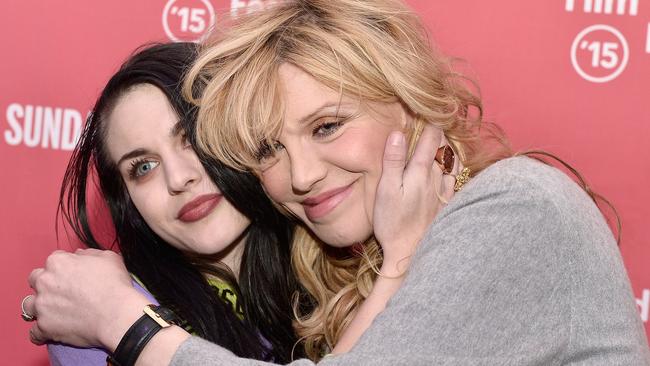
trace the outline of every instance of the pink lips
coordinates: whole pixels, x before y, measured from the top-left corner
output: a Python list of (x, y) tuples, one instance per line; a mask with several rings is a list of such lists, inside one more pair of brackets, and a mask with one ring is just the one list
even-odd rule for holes
[(188, 223), (197, 221), (207, 216), (218, 204), (223, 196), (219, 194), (207, 194), (205, 195), (199, 196), (186, 204), (181, 208), (177, 215), (177, 217), (180, 221)]
[(350, 194), (352, 190), (352, 183), (350, 185), (328, 191), (316, 196), (305, 199), (302, 203), (306, 214), (309, 220), (316, 220), (326, 215), (330, 212)]

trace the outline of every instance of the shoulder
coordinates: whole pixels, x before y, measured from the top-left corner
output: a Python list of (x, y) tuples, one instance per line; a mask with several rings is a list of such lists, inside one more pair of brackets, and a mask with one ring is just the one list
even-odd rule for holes
[(600, 227), (600, 233), (608, 238), (612, 236), (602, 214), (590, 196), (566, 174), (554, 167), (531, 158), (520, 156), (502, 160), (490, 166), (476, 176), (459, 192), (453, 197), (448, 206), (440, 214), (441, 219), (460, 210), (467, 216), (474, 216), (473, 211), (480, 212), (482, 207), (490, 207), (490, 214), (512, 222), (526, 225), (538, 225), (542, 223), (548, 223), (556, 226), (553, 232), (562, 235), (577, 231), (569, 228)]
[(474, 260), (483, 273), (489, 270), (508, 273), (514, 279), (532, 268), (546, 268), (549, 274), (560, 274), (571, 270), (571, 264), (577, 256), (596, 256), (598, 251), (614, 255), (616, 248), (611, 231), (597, 207), (584, 190), (558, 169), (527, 157), (514, 157), (497, 162), (473, 178), (461, 191), (456, 194), (431, 225), (418, 250), (417, 259), (411, 268), (421, 270), (425, 278), (433, 268), (429, 264), (435, 262), (440, 266), (444, 262), (451, 266), (468, 265), (467, 259)]
[(572, 197), (577, 200), (589, 199), (584, 190), (580, 187), (565, 174), (554, 167), (531, 158), (519, 156), (502, 160), (493, 164), (480, 173), (471, 181), (467, 185), (466, 190), (475, 195), (481, 195), (499, 192), (514, 194), (524, 192), (540, 199), (549, 199), (554, 202), (559, 202), (558, 197)]
[[(540, 211), (547, 213), (541, 218), (546, 222), (553, 222), (558, 239), (565, 239), (566, 244), (575, 248), (584, 244), (601, 248), (616, 249), (612, 232), (601, 211), (592, 197), (565, 173), (552, 166), (524, 156), (520, 156), (503, 160), (494, 164), (478, 175), (472, 185), (468, 184), (467, 197), (459, 194), (459, 201), (489, 197), (498, 201), (503, 201), (505, 206), (523, 205), (528, 207), (528, 214), (533, 216)], [(512, 219), (526, 221), (526, 217)]]
[(586, 207), (594, 206), (593, 202), (583, 190), (565, 174), (551, 166), (527, 157), (520, 156), (502, 160), (490, 166), (471, 179), (460, 192), (456, 193), (434, 222), (432, 230), (437, 222), (448, 221), (452, 216), (457, 221), (478, 226), (484, 222), (476, 219), (482, 215), (486, 215), (513, 223), (517, 222), (524, 223), (532, 221), (539, 222), (540, 218), (546, 221), (555, 221), (558, 214), (562, 215), (574, 209), (566, 203), (580, 204)]

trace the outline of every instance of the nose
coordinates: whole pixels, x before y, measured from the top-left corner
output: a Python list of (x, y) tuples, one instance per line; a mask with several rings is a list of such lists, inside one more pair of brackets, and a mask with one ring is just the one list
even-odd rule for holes
[(291, 177), (292, 187), (295, 193), (305, 193), (310, 191), (316, 183), (322, 180), (326, 175), (326, 167), (322, 157), (315, 149), (302, 148), (295, 151), (292, 155), (288, 148), (287, 151), (290, 157), (291, 173)]
[(176, 153), (164, 160), (165, 168), (165, 175), (168, 191), (170, 195), (176, 195), (185, 191), (202, 180), (202, 166), (193, 151), (189, 151), (186, 153)]

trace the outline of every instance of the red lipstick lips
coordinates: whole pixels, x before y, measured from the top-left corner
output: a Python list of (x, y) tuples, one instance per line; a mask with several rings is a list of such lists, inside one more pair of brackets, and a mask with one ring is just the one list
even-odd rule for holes
[(199, 196), (186, 204), (181, 208), (177, 215), (177, 217), (180, 221), (188, 223), (197, 221), (207, 216), (218, 204), (223, 196), (219, 194), (208, 194)]
[(305, 212), (309, 220), (315, 220), (324, 216), (330, 212), (350, 194), (352, 190), (352, 184), (343, 187), (334, 189), (306, 199), (302, 202)]

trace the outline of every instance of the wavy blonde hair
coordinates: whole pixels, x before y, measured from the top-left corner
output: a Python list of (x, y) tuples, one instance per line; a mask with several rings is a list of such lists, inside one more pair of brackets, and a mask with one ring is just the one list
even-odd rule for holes
[[(442, 130), (464, 164), (474, 175), (496, 161), (513, 155), (498, 128), (482, 123), (482, 103), (470, 82), (452, 70), (451, 61), (434, 51), (418, 18), (401, 1), (385, 0), (289, 0), (264, 11), (232, 20), (230, 26), (217, 32), (203, 46), (197, 61), (188, 74), (185, 83), (186, 97), (200, 106), (197, 131), (201, 148), (233, 168), (255, 170), (258, 163), (256, 157), (262, 143), (271, 144), (281, 131), (284, 102), (279, 87), (278, 68), (284, 63), (290, 63), (302, 69), (321, 83), (343, 94), (374, 102), (399, 102), (415, 117), (409, 144), (414, 145), (425, 123), (431, 123)], [(316, 304), (309, 312), (301, 313), (296, 305), (296, 331), (304, 341), (307, 355), (315, 361), (333, 347), (372, 288), (382, 259), (380, 245), (372, 238), (350, 250), (336, 250), (322, 243), (304, 228), (298, 228), (293, 246), (292, 261), (298, 277)]]

